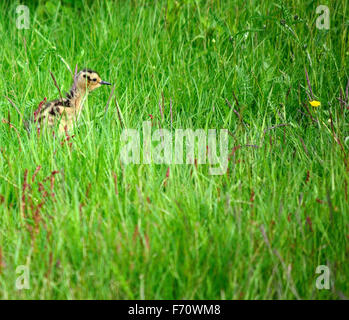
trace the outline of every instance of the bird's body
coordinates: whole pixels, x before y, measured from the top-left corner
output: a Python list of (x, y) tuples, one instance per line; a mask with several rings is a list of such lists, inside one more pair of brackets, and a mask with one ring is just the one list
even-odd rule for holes
[(47, 103), (37, 110), (34, 121), (40, 124), (40, 127), (45, 125), (51, 127), (58, 126), (58, 131), (62, 133), (67, 130), (70, 130), (78, 120), (81, 112), (84, 100), (88, 93), (104, 84), (110, 85), (110, 83), (101, 80), (99, 74), (95, 71), (88, 69), (84, 69), (77, 74), (74, 80), (73, 86), (65, 98), (54, 100)]

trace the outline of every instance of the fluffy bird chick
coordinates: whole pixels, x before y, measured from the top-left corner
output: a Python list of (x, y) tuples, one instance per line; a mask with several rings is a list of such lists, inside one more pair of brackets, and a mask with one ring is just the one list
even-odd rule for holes
[(59, 124), (59, 133), (62, 133), (66, 130), (71, 130), (77, 120), (78, 122), (84, 99), (90, 91), (92, 91), (103, 85), (112, 85), (109, 83), (102, 80), (98, 72), (88, 69), (84, 69), (76, 75), (71, 90), (67, 93), (66, 98), (54, 100), (46, 103), (41, 109), (37, 111), (34, 121), (39, 123), (40, 127), (45, 125), (52, 127)]

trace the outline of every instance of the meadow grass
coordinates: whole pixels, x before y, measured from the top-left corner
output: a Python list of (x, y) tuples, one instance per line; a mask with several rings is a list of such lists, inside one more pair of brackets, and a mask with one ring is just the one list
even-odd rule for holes
[[(28, 30), (16, 28), (16, 8), (19, 2), (1, 2), (0, 105), (0, 297), (4, 299), (336, 299), (348, 297), (348, 236), (348, 144), (348, 48), (349, 5), (346, 0), (326, 2), (293, 0), (285, 1), (209, 1), (62, 1), (26, 1), (30, 11), (30, 26)], [(143, 122), (152, 119), (154, 128), (229, 129), (229, 166), (227, 174), (214, 176), (208, 174), (208, 165), (123, 164), (120, 160), (120, 136), (124, 127), (141, 130)], [(26, 118), (31, 117), (41, 100), (58, 98), (58, 93), (49, 74), (51, 70), (62, 92), (69, 91), (72, 77), (64, 61), (73, 69), (87, 67), (98, 71), (103, 79), (116, 85), (114, 96), (105, 112), (110, 87), (102, 87), (90, 94), (84, 109), (81, 123), (68, 138), (44, 132), (38, 135), (34, 128), (29, 135), (24, 129), (23, 120), (5, 97), (9, 97)], [(331, 23), (329, 31), (316, 29), (316, 7), (319, 3), (329, 5)], [(315, 287), (317, 265), (327, 265), (330, 269), (331, 289), (319, 290)], [(30, 289), (16, 290), (17, 266), (28, 265), (30, 273)], [(309, 103), (309, 84), (321, 107), (313, 108)]]

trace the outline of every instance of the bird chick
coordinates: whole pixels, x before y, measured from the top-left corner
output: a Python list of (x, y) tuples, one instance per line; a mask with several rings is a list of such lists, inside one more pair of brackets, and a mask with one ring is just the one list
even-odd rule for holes
[(41, 127), (46, 125), (50, 127), (55, 127), (58, 123), (58, 132), (62, 133), (73, 128), (74, 124), (78, 121), (82, 108), (84, 99), (88, 94), (90, 92), (96, 89), (102, 85), (112, 85), (109, 83), (102, 80), (98, 72), (88, 69), (84, 69), (76, 75), (71, 89), (67, 94), (65, 98), (55, 100), (48, 102), (38, 111), (34, 121), (39, 123)]

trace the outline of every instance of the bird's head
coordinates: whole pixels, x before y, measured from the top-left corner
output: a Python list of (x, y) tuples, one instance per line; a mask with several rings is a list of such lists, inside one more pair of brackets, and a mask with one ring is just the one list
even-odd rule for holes
[(77, 75), (75, 79), (75, 86), (82, 91), (92, 91), (96, 89), (102, 85), (111, 85), (111, 83), (102, 80), (98, 72), (94, 71), (90, 69), (82, 69)]

